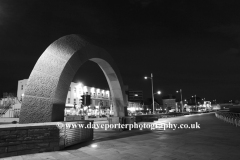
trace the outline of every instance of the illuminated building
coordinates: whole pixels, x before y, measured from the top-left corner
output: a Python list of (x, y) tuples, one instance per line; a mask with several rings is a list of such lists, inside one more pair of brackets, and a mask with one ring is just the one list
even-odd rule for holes
[[(86, 86), (80, 83), (77, 83), (71, 82), (67, 96), (66, 101), (65, 115), (83, 115), (96, 116), (113, 115), (111, 99), (110, 92), (109, 90), (103, 90), (103, 89)], [(18, 85), (17, 96), (19, 100), (22, 100), (27, 83), (28, 78), (23, 80), (18, 80)], [(84, 95), (91, 95), (91, 104), (88, 106), (84, 106), (82, 105), (81, 96)]]
[(137, 91), (129, 90), (128, 93), (128, 101), (135, 102), (142, 102), (143, 100), (143, 91)]
[(143, 110), (143, 105), (142, 107), (141, 103), (135, 102), (129, 102), (128, 100), (128, 109), (127, 107), (128, 113), (129, 115), (136, 114), (138, 113), (136, 112), (139, 112)]
[(176, 112), (177, 111), (176, 98), (175, 96), (169, 95), (168, 96), (164, 96), (162, 99), (163, 103), (163, 107), (166, 112)]

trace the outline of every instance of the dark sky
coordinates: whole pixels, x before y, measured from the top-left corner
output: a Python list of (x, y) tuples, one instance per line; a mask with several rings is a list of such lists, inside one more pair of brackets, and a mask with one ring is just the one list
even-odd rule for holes
[[(79, 34), (92, 43), (107, 50), (116, 62), (122, 75), (124, 83), (134, 90), (143, 90), (145, 98), (151, 97), (151, 84), (149, 80), (144, 80), (143, 77), (148, 76), (153, 72), (154, 80), (154, 90), (162, 90), (162, 95), (175, 94), (175, 91), (181, 88), (183, 91), (183, 97), (188, 98), (195, 94), (200, 97), (210, 100), (216, 99), (220, 101), (227, 99), (240, 99), (240, 76), (239, 72), (240, 68), (240, 4), (238, 0), (205, 0), (201, 1), (189, 0), (82, 0), (64, 0), (0, 0), (0, 71), (1, 75), (0, 92), (17, 92), (17, 81), (28, 78), (37, 60), (46, 48), (54, 41), (63, 36), (70, 34)], [(87, 85), (102, 88), (108, 88), (107, 83), (101, 70), (92, 62), (86, 62), (79, 70), (73, 81), (80, 81)]]

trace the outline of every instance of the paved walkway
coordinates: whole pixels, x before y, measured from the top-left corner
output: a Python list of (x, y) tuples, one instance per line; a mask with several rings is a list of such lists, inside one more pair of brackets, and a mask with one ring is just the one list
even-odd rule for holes
[(182, 124), (191, 124), (197, 122), (200, 124), (201, 129), (178, 129), (174, 130), (170, 129), (164, 130), (156, 130), (152, 131), (148, 130), (137, 130), (120, 132), (116, 131), (95, 131), (95, 140), (89, 143), (81, 144), (70, 147), (62, 151), (50, 152), (4, 158), (10, 160), (39, 160), (43, 159), (90, 160), (121, 160), (119, 159), (128, 160), (185, 160), (189, 159), (194, 160), (240, 160), (240, 127), (236, 127), (216, 118), (214, 114), (210, 114), (194, 115), (166, 119), (163, 121), (168, 122)]

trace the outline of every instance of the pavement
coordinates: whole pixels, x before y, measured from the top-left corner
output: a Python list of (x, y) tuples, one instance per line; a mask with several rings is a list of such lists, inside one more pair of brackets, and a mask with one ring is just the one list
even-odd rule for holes
[(199, 124), (200, 128), (194, 129), (165, 129), (149, 130), (149, 129), (125, 131), (106, 130), (95, 130), (94, 135), (94, 140), (90, 142), (75, 145), (60, 151), (40, 153), (4, 158), (6, 160), (43, 160), (49, 159), (68, 160), (189, 160), (240, 160), (240, 127), (236, 127), (215, 117), (214, 113), (190, 115), (159, 120), (162, 122), (154, 122), (157, 123), (163, 123), (190, 124)]

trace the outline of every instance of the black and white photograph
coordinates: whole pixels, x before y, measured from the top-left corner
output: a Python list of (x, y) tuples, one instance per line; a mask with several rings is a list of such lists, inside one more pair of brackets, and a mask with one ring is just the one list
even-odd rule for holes
[(0, 159), (9, 160), (169, 160), (240, 160), (240, 136), (240, 0), (235, 0), (0, 0), (0, 133)]

